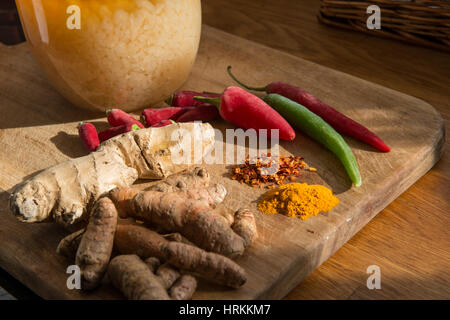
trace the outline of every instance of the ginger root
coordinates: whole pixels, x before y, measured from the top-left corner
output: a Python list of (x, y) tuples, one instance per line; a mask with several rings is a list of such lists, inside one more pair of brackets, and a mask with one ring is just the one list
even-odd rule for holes
[(98, 201), (91, 216), (90, 221), (85, 231), (82, 236), (80, 244), (77, 251), (75, 262), (81, 268), (82, 288), (88, 290), (93, 289), (100, 284), (109, 262), (113, 248), (115, 231), (116, 231), (118, 213), (113, 203), (109, 198), (105, 197)]
[[(102, 143), (98, 150), (84, 157), (70, 160), (47, 169), (39, 173), (32, 178), (16, 186), (9, 203), (11, 212), (20, 220), (24, 222), (39, 222), (51, 219), (67, 227), (87, 217), (97, 199), (114, 188), (131, 186), (138, 178), (145, 179), (161, 179), (171, 174), (176, 170), (181, 170), (189, 164), (194, 162), (194, 146), (202, 148), (202, 157), (214, 147), (214, 130), (209, 124), (183, 123), (159, 128), (152, 128), (134, 131), (113, 138)], [(192, 150), (190, 159), (186, 158), (185, 165), (179, 165), (173, 160), (182, 154), (186, 154), (186, 150)]]
[(142, 226), (130, 225), (122, 225), (118, 224), (114, 241), (116, 250), (122, 254), (136, 254), (143, 259), (154, 257), (166, 262), (179, 269), (195, 273), (204, 278), (217, 283), (235, 288), (242, 286), (246, 281), (246, 275), (244, 270), (240, 266), (230, 259), (221, 255), (205, 251), (199, 248), (179, 242), (168, 241), (158, 234)]
[(107, 270), (109, 278), (114, 286), (118, 289), (130, 300), (171, 300), (166, 290), (159, 279), (137, 255), (131, 254), (133, 255), (123, 255), (117, 256), (111, 260)]

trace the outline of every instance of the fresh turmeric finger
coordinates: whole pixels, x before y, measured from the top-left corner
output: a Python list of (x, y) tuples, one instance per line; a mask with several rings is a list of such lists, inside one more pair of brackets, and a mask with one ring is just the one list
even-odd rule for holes
[(209, 174), (205, 168), (195, 167), (194, 169), (186, 170), (170, 176), (165, 179), (154, 184), (144, 191), (174, 192), (178, 192), (182, 191), (187, 193), (192, 198), (197, 200), (203, 198), (209, 200), (211, 207), (223, 202), (227, 192), (223, 185), (219, 184), (209, 187), (210, 179)]
[(172, 267), (169, 264), (165, 263), (158, 268), (155, 274), (157, 275), (163, 285), (164, 289), (169, 289), (175, 282), (180, 276), (180, 273)]
[(235, 213), (230, 209), (226, 207), (222, 204), (218, 204), (214, 209), (214, 213), (220, 214), (226, 221), (229, 226), (231, 226), (234, 222), (235, 217)]
[(118, 225), (115, 237), (115, 249), (122, 254), (136, 254), (143, 259), (154, 257), (166, 262), (179, 269), (195, 273), (204, 278), (217, 283), (235, 288), (242, 286), (246, 281), (246, 277), (245, 270), (229, 258), (221, 255), (205, 251), (197, 247), (185, 244), (180, 242), (168, 241), (158, 234), (142, 226), (130, 225)]
[(167, 192), (172, 192), (192, 190), (204, 188), (208, 188), (210, 181), (210, 176), (208, 172), (205, 168), (197, 167), (191, 170), (184, 170), (178, 173), (172, 175), (163, 180), (158, 182), (146, 189), (146, 191), (150, 190), (154, 191)]
[(120, 255), (112, 259), (108, 267), (108, 275), (113, 285), (123, 293), (129, 300), (170, 300), (170, 297), (158, 278), (137, 255)]
[(157, 273), (156, 272), (160, 265), (161, 264), (159, 259), (155, 257), (149, 257), (144, 261), (153, 273)]
[(113, 247), (115, 231), (117, 224), (117, 211), (112, 201), (108, 197), (103, 197), (96, 203), (88, 225), (83, 235), (77, 251), (75, 262), (81, 268), (82, 288), (88, 290), (93, 289), (99, 285), (106, 270), (109, 262)]
[[(227, 191), (223, 185), (219, 184), (214, 185), (206, 188), (193, 189), (184, 191), (176, 191), (176, 193), (182, 195), (183, 198), (189, 199), (195, 201), (205, 201), (209, 207), (214, 207), (224, 201)], [(132, 213), (135, 209), (132, 201), (135, 196), (146, 191), (141, 191), (130, 186), (129, 188), (119, 188), (112, 190), (109, 194), (110, 197), (115, 203), (121, 218), (127, 218), (127, 214)], [(155, 192), (155, 190), (150, 190), (149, 192)], [(162, 192), (158, 191), (159, 196)], [(164, 193), (170, 193), (171, 191)]]
[(157, 258), (161, 262), (166, 260), (166, 255), (164, 251), (165, 246), (167, 246), (168, 241), (157, 233), (144, 227), (135, 225), (118, 225), (117, 228), (114, 240), (114, 246), (115, 250), (122, 254), (136, 254), (144, 260), (145, 260), (151, 257)]
[(197, 282), (196, 278), (191, 275), (185, 274), (187, 275), (182, 275), (173, 285), (170, 289), (169, 293), (171, 298), (175, 300), (187, 300), (191, 299), (196, 290), (197, 286)]
[[(177, 232), (181, 234), (196, 245), (203, 249), (225, 255), (229, 257), (236, 257), (240, 255), (244, 252), (244, 240), (231, 229), (229, 222), (224, 216), (210, 207), (208, 201), (204, 200), (193, 200), (187, 193), (181, 192), (165, 193), (153, 191), (145, 191), (137, 194), (132, 198), (127, 200), (121, 207), (126, 208), (127, 212), (121, 212), (120, 215), (131, 217), (147, 222), (148, 224), (157, 226), (168, 232)], [(119, 196), (122, 191), (118, 190), (110, 195), (113, 200), (117, 204)]]
[(188, 239), (184, 237), (179, 233), (171, 233), (167, 234), (163, 234), (162, 237), (167, 240), (169, 241), (173, 241), (180, 242), (190, 245), (194, 245), (193, 243), (188, 240)]
[(180, 269), (192, 272), (204, 278), (216, 283), (234, 288), (238, 288), (245, 284), (246, 280), (246, 271), (232, 260), (219, 254), (205, 251), (193, 246), (188, 246), (182, 243), (176, 242), (170, 242), (165, 249), (167, 257), (167, 262)]
[[(71, 261), (75, 261), (76, 254), (81, 240), (82, 236), (86, 229), (84, 228), (70, 234), (61, 240), (57, 247), (56, 252), (61, 255), (67, 258)], [(137, 224), (133, 218), (127, 219), (119, 219), (117, 224)], [(170, 241), (176, 241), (175, 239)], [(180, 237), (182, 236), (178, 234)], [(187, 239), (184, 241), (188, 241)]]
[(187, 195), (187, 197), (193, 200), (203, 200), (207, 201), (210, 206), (214, 208), (219, 204), (223, 202), (227, 193), (226, 189), (223, 185), (219, 184), (215, 184), (215, 185), (205, 188), (194, 189), (185, 191)]

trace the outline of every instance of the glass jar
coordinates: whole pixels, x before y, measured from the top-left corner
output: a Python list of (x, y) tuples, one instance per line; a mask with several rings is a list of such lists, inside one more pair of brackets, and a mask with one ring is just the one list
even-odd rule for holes
[(113, 108), (120, 108), (126, 111), (141, 109), (162, 101), (185, 82), (191, 70), (197, 53), (201, 29), (201, 0), (16, 0), (23, 27), (32, 52), (53, 85), (63, 95), (74, 104), (80, 107), (102, 111)]

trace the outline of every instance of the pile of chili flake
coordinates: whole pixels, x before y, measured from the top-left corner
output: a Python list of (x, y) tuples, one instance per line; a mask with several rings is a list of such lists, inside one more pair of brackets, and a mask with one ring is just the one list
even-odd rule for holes
[(232, 168), (232, 179), (238, 181), (243, 184), (247, 184), (253, 187), (267, 188), (272, 189), (278, 185), (282, 185), (287, 180), (294, 181), (301, 175), (301, 171), (305, 170), (313, 172), (317, 170), (311, 167), (303, 160), (304, 158), (300, 156), (279, 156), (277, 161), (269, 152), (267, 155), (250, 159), (248, 156), (244, 164)]

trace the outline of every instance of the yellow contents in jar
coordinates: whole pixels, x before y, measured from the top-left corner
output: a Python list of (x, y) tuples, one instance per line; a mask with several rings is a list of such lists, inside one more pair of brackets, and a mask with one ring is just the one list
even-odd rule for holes
[(282, 214), (291, 217), (297, 217), (303, 220), (305, 220), (312, 216), (316, 216), (320, 212), (327, 212), (334, 208), (339, 203), (339, 199), (333, 195), (332, 191), (323, 185), (309, 185), (305, 183), (291, 183), (269, 191), (263, 195), (261, 200), (258, 203), (258, 209), (267, 214)]
[(100, 110), (119, 108), (128, 111), (140, 109), (155, 103), (162, 101), (185, 82), (192, 68), (199, 44), (201, 25), (201, 4), (199, 0), (17, 0), (18, 8), (27, 38), (33, 53), (53, 84), (62, 94), (76, 105), (86, 108)]

